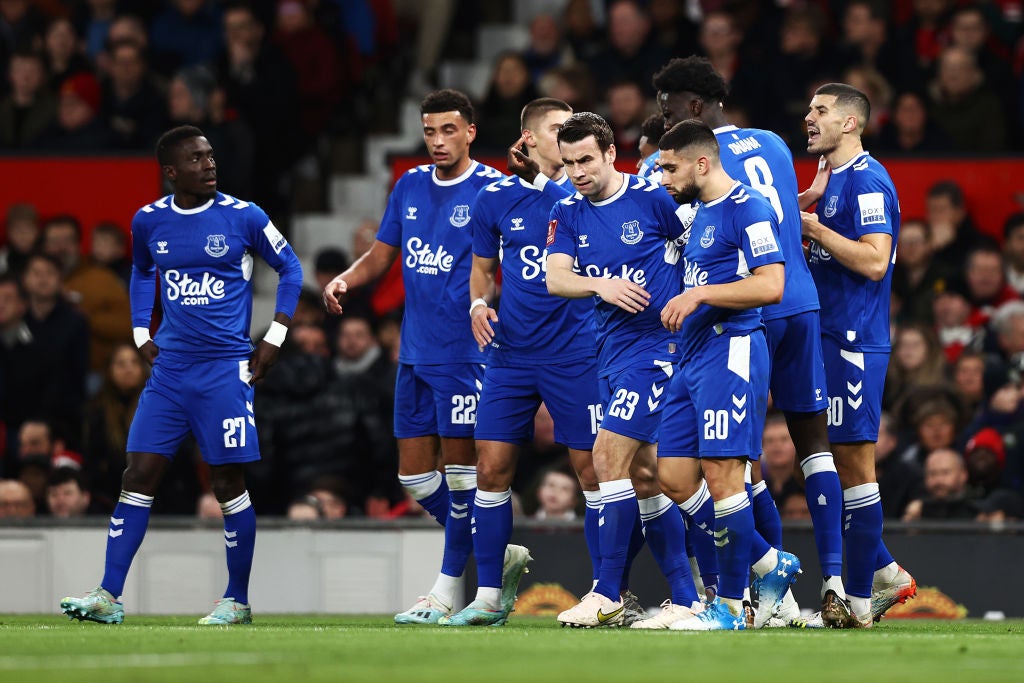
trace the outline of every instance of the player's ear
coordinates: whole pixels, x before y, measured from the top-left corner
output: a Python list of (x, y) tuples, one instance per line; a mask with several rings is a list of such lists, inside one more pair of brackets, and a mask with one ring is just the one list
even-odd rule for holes
[(691, 118), (699, 118), (703, 108), (704, 102), (699, 98), (693, 98), (690, 102), (689, 109), (690, 107)]
[(607, 153), (610, 162), (614, 163), (617, 153), (614, 143), (609, 145)]
[(165, 176), (169, 181), (174, 182), (176, 179), (176, 168), (172, 165), (168, 164), (163, 166), (162, 169)]
[(532, 132), (526, 128), (521, 131), (524, 143), (529, 147), (533, 147), (537, 145), (536, 139)]
[(846, 117), (843, 126), (843, 133), (850, 133), (856, 131), (858, 127), (859, 123), (856, 116), (851, 115)]
[(467, 128), (467, 142), (472, 143), (475, 139), (477, 132), (476, 124), (470, 123)]

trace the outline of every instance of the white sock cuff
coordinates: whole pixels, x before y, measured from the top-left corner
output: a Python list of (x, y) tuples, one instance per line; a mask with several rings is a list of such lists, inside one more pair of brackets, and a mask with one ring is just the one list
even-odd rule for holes
[(778, 550), (771, 546), (768, 551), (750, 567), (758, 577), (762, 577), (766, 574), (774, 569), (778, 563)]
[(744, 483), (750, 485), (748, 484), (752, 484), (752, 464), (749, 460), (745, 463), (744, 474)]
[(458, 465), (445, 465), (445, 476), (449, 489), (453, 491), (462, 490), (468, 490), (476, 488), (477, 476), (477, 468), (474, 466)]
[(756, 496), (767, 491), (767, 483), (763, 480), (752, 486), (752, 495)]
[(701, 508), (710, 497), (710, 493), (706, 481), (702, 479), (700, 487), (695, 494), (679, 505), (688, 515), (693, 516)]
[(735, 494), (724, 499), (714, 502), (715, 517), (718, 518), (724, 517), (740, 511), (745, 508), (750, 506), (750, 499), (744, 490), (743, 492)]
[(604, 482), (600, 482), (599, 484), (602, 503), (610, 503), (625, 500), (631, 498), (635, 499), (635, 491), (630, 478)]
[(601, 503), (601, 491), (583, 491), (584, 499), (585, 497), (586, 507), (596, 509), (600, 507)]
[(426, 498), (436, 492), (439, 488), (443, 480), (440, 472), (435, 470), (426, 473), (415, 475), (399, 475), (398, 478), (400, 483), (413, 499), (418, 501)]
[(673, 503), (668, 497), (663, 494), (659, 494), (650, 498), (642, 499), (638, 499), (638, 503), (641, 519), (644, 522), (657, 518), (665, 512), (673, 507)]
[(877, 482), (873, 482), (848, 488), (843, 490), (843, 495), (844, 507), (846, 511), (866, 507), (880, 502), (879, 486)]
[(512, 494), (511, 489), (499, 492), (480, 491), (478, 488), (475, 495), (474, 503), (475, 507), (482, 508), (494, 508), (499, 507), (510, 501)]
[(249, 494), (247, 490), (239, 496), (225, 503), (221, 503), (220, 506), (222, 511), (225, 516), (236, 514), (252, 506), (251, 505)]
[(127, 491), (122, 491), (119, 497), (119, 502), (134, 506), (146, 508), (150, 508), (154, 501), (154, 497)]
[(805, 479), (822, 472), (837, 472), (834, 462), (833, 454), (829, 452), (814, 453), (801, 461), (800, 466)]

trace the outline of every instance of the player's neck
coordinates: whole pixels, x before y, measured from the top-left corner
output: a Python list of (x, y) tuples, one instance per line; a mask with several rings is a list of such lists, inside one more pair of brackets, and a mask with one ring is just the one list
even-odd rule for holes
[(736, 181), (731, 177), (725, 173), (724, 169), (719, 168), (709, 173), (704, 185), (700, 188), (699, 200), (704, 203), (712, 202), (728, 194), (732, 189)]
[(185, 210), (189, 210), (194, 209), (212, 200), (215, 195), (205, 196), (201, 196), (189, 193), (176, 192), (172, 199), (173, 203), (179, 208)]
[(859, 155), (864, 151), (860, 138), (858, 137), (854, 139), (844, 139), (839, 146), (832, 152), (825, 156), (833, 169), (839, 168), (851, 160)]
[(598, 196), (594, 196), (590, 198), (592, 202), (598, 202), (606, 200), (616, 194), (621, 188), (624, 182), (624, 177), (622, 173), (616, 170), (615, 171), (604, 189)]
[(561, 180), (565, 174), (563, 165), (559, 164), (547, 166), (541, 169), (542, 171), (549, 179), (557, 182)]
[(720, 107), (718, 110), (712, 112), (704, 118), (704, 123), (713, 130), (729, 125), (729, 122), (721, 112)]
[(452, 180), (461, 176), (469, 167), (472, 161), (468, 154), (453, 166), (443, 169), (435, 165), (435, 172), (437, 180)]

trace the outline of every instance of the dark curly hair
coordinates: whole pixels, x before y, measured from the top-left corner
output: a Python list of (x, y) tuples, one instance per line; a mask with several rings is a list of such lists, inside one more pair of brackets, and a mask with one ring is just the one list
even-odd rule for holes
[(569, 117), (558, 130), (557, 139), (559, 143), (563, 142), (574, 143), (582, 140), (589, 136), (593, 136), (601, 152), (606, 153), (614, 142), (614, 138), (611, 128), (604, 118), (592, 112), (578, 112)]
[(452, 89), (442, 89), (430, 93), (421, 101), (420, 114), (452, 112), (457, 110), (463, 118), (470, 124), (475, 123), (475, 113), (473, 105), (469, 97), (462, 92)]
[(722, 76), (716, 72), (710, 62), (705, 57), (691, 56), (686, 58), (674, 58), (655, 74), (652, 80), (653, 85), (658, 92), (673, 93), (688, 91), (697, 95), (706, 102), (721, 102), (728, 94), (728, 86)]

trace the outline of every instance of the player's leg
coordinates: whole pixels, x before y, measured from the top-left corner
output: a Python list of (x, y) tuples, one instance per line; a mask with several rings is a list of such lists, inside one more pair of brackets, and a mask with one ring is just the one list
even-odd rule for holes
[(251, 623), (251, 610), (249, 606), (248, 589), (256, 538), (256, 516), (246, 488), (244, 465), (240, 463), (219, 464), (210, 467), (212, 490), (221, 507), (224, 523), (224, 536), (228, 574), (228, 583), (222, 599), (218, 601), (210, 615), (201, 619), (199, 623), (209, 625)]
[(596, 585), (599, 575), (601, 561), (599, 541), (599, 523), (601, 499), (596, 473), (593, 467), (593, 454), (592, 450), (569, 449), (570, 460), (581, 486), (585, 500), (584, 527), (584, 534), (592, 567), (592, 588)]
[(756, 530), (770, 545), (778, 550), (782, 550), (782, 527), (779, 512), (763, 478), (760, 466), (753, 467), (748, 461), (747, 466), (750, 479), (750, 489), (749, 494), (751, 498)]
[(394, 432), (398, 443), (399, 459), (398, 478), (405, 491), (425, 509), (430, 516), (443, 526), (447, 523), (450, 504), (450, 497), (445, 477), (438, 469), (440, 455), (435, 403), (432, 388), (418, 376), (414, 367), (407, 364), (400, 364), (396, 374), (394, 413)]
[(82, 598), (65, 597), (61, 602), (61, 608), (69, 617), (105, 623), (121, 623), (124, 613), (120, 598), (129, 569), (145, 535), (154, 497), (172, 456), (190, 429), (183, 407), (188, 398), (179, 394), (185, 380), (176, 369), (157, 363), (141, 395), (127, 438), (126, 468), (122, 476), (122, 489), (117, 506), (111, 516), (107, 535), (104, 574), (99, 586)]

